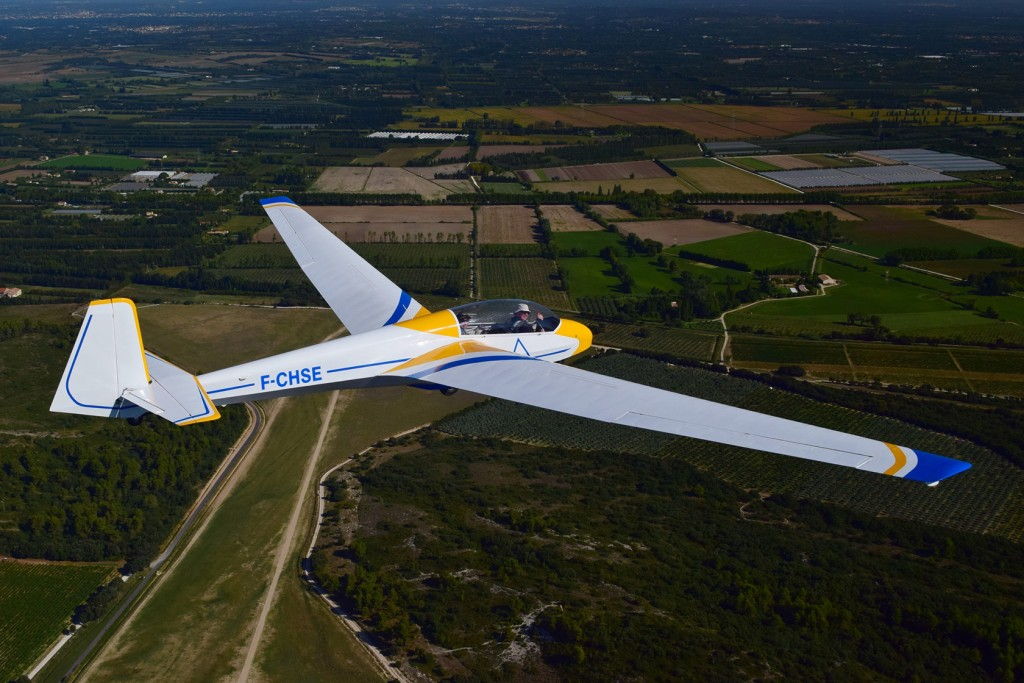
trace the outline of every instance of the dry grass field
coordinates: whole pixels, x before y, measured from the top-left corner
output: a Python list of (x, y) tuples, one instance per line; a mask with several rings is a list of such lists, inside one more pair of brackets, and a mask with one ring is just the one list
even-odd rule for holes
[(551, 146), (539, 145), (483, 145), (478, 148), (477, 157), (478, 160), (484, 160), (491, 157), (508, 154), (520, 154), (541, 153), (546, 151)]
[(552, 232), (599, 231), (603, 229), (600, 225), (577, 211), (572, 205), (543, 205), (541, 208), (542, 214), (550, 221)]
[(358, 165), (379, 165), (400, 167), (411, 161), (425, 156), (431, 153), (441, 150), (441, 147), (392, 147), (372, 157), (358, 157), (353, 159), (352, 163)]
[(669, 173), (654, 161), (632, 161), (545, 168), (516, 171), (522, 181), (537, 182), (585, 180), (614, 180), (660, 178), (670, 177)]
[(716, 204), (712, 205), (700, 205), (703, 209), (711, 210), (716, 208), (725, 211), (731, 211), (737, 216), (745, 214), (779, 214), (801, 210), (810, 211), (820, 211), (832, 213), (839, 221), (862, 221), (862, 218), (841, 208), (829, 205), (821, 204)]
[(645, 239), (652, 239), (662, 243), (667, 247), (695, 243), (717, 238), (730, 236), (750, 231), (750, 229), (733, 223), (724, 223), (699, 219), (680, 219), (678, 220), (646, 221), (638, 221), (622, 224), (619, 229), (625, 232), (632, 232)]
[[(384, 206), (365, 205), (361, 206), (310, 206), (304, 207), (310, 214), (336, 235), (348, 242), (382, 241), (384, 232), (396, 232), (398, 241), (403, 241), (407, 234), (412, 241), (419, 234), (432, 236), (429, 241), (434, 240), (439, 232), (446, 236), (461, 233), (464, 241), (468, 241), (472, 228), (472, 210), (466, 206)], [(281, 241), (274, 227), (270, 225), (255, 234), (253, 241), (267, 243)]]
[(743, 171), (731, 166), (720, 163), (718, 167), (681, 167), (675, 168), (679, 179), (693, 186), (700, 192), (715, 193), (748, 193), (752, 194), (773, 193), (795, 193), (792, 189), (770, 181), (755, 174)]
[(627, 210), (612, 204), (595, 204), (590, 207), (599, 215), (608, 220), (627, 220), (636, 218), (636, 216)]
[[(1024, 247), (1024, 205), (1008, 205), (999, 207), (993, 206), (972, 206), (977, 212), (977, 218), (969, 220), (953, 220), (929, 217), (929, 219), (973, 234), (1008, 243), (1020, 247)], [(932, 207), (913, 207), (924, 210)]]
[(418, 167), (410, 167), (406, 169), (410, 172), (423, 178), (434, 179), (441, 175), (449, 175), (460, 172), (466, 168), (466, 164), (461, 162), (443, 164), (434, 166)]
[(350, 193), (363, 191), (372, 169), (365, 167), (330, 167), (325, 169), (313, 184), (313, 189), (317, 191)]
[(460, 159), (466, 156), (469, 152), (469, 147), (464, 145), (455, 145), (443, 149), (436, 158), (440, 161), (444, 161)]
[(536, 223), (536, 218), (533, 210), (525, 206), (514, 205), (510, 206), (482, 206), (477, 213), (478, 242), (483, 243), (529, 243), (534, 242), (534, 227)]
[(791, 155), (760, 155), (752, 158), (772, 165), (781, 170), (791, 170), (815, 168), (819, 168), (822, 166), (809, 159)]

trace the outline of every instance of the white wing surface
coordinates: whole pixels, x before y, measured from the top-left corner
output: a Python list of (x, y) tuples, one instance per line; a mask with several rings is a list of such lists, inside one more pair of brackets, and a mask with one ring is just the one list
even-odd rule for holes
[(334, 235), (305, 211), (285, 196), (261, 200), (261, 204), (303, 271), (351, 334), (357, 334), (422, 315), (423, 307)]
[(770, 452), (931, 483), (970, 468), (969, 463), (871, 439), (759, 413), (503, 351), (481, 350), (445, 356), (436, 352), (396, 367), (391, 373), (439, 385), (453, 387), (578, 416)]

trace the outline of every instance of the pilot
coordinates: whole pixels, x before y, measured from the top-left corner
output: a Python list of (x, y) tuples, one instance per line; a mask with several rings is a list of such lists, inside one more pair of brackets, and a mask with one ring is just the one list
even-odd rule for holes
[(470, 326), (470, 322), (471, 318), (469, 314), (464, 312), (457, 313), (457, 320), (459, 324), (461, 334), (466, 335), (473, 334), (474, 330)]
[(536, 323), (529, 322), (530, 310), (529, 306), (525, 303), (519, 303), (512, 315), (508, 327), (508, 331), (512, 333), (531, 332), (535, 332), (543, 329), (542, 321), (544, 320), (544, 315), (538, 311), (536, 315)]

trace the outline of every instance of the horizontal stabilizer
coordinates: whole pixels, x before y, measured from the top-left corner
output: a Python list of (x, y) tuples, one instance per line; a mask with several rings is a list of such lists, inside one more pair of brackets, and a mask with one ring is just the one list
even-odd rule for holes
[(194, 375), (146, 351), (146, 356), (150, 370), (152, 382), (142, 389), (126, 389), (123, 398), (170, 422), (182, 426), (218, 419), (221, 415)]

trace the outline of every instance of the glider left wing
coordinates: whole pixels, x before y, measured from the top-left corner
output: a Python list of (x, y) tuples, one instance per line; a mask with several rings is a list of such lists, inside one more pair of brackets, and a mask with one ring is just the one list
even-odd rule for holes
[(479, 344), (472, 348), (454, 344), (396, 367), (388, 372), (437, 385), (443, 385), (596, 420), (696, 438), (859, 469), (929, 483), (933, 483), (971, 467), (968, 463), (892, 444), (730, 406), (487, 347)]
[(286, 197), (275, 197), (261, 200), (261, 204), (303, 271), (351, 334), (357, 334), (409, 319), (428, 312), (419, 303), (360, 256), (304, 210)]

